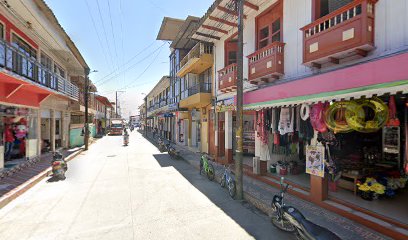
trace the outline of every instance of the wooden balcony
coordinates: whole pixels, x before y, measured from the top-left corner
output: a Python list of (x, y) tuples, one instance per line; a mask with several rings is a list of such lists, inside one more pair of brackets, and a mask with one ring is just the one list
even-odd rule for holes
[(178, 77), (182, 77), (189, 73), (199, 74), (211, 67), (212, 67), (213, 63), (213, 57), (212, 53), (213, 49), (212, 45), (210, 45), (202, 43), (197, 43), (189, 52), (180, 62), (180, 69), (177, 73)]
[(232, 64), (231, 64), (224, 68), (218, 71), (219, 86), (219, 90), (222, 92), (228, 92), (235, 91), (237, 87), (236, 88), (237, 82), (237, 64), (236, 63)]
[(279, 42), (273, 42), (267, 46), (247, 56), (249, 60), (248, 68), (248, 79), (251, 84), (260, 84), (273, 81), (277, 79), (284, 74), (284, 47), (285, 43)]
[(324, 64), (336, 64), (359, 57), (365, 57), (375, 47), (374, 42), (374, 24), (375, 4), (378, 0), (356, 0), (351, 3), (325, 16), (302, 28), (304, 41), (304, 46), (303, 63), (308, 66), (319, 68)]

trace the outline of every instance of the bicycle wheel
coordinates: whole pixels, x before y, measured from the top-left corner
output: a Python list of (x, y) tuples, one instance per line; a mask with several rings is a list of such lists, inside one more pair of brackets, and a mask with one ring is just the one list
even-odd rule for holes
[(224, 173), (220, 182), (221, 187), (224, 188), (226, 184), (226, 178)]
[(209, 163), (208, 166), (207, 176), (210, 181), (213, 181), (215, 176), (215, 171), (213, 165)]
[(271, 218), (271, 221), (274, 226), (281, 230), (288, 232), (293, 232), (296, 230), (294, 226), (290, 223), (290, 221), (284, 218), (285, 217), (280, 218), (277, 213), (274, 213)]
[(203, 161), (201, 158), (200, 163), (199, 174), (201, 175), (203, 171)]
[(235, 181), (233, 180), (231, 180), (228, 185), (229, 194), (233, 199), (235, 196), (236, 192), (236, 188)]

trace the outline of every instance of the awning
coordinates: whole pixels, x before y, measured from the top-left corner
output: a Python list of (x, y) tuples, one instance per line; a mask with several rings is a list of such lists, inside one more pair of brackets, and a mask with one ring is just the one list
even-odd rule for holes
[(28, 82), (15, 78), (3, 72), (0, 72), (0, 102), (18, 105), (20, 106), (39, 107), (41, 102), (46, 99), (49, 95), (53, 94), (52, 91), (40, 85), (33, 82), (32, 84)]
[(271, 107), (296, 105), (297, 104), (318, 102), (320, 101), (347, 100), (351, 98), (371, 97), (374, 95), (380, 96), (385, 94), (408, 93), (408, 69), (403, 66), (408, 66), (408, 53), (398, 55), (375, 61), (357, 65), (334, 71), (268, 87), (250, 92), (244, 93), (244, 110), (252, 110)]

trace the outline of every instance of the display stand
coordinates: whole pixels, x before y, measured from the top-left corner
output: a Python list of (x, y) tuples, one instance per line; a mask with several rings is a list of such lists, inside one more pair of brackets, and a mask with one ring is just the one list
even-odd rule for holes
[(398, 167), (398, 169), (401, 169), (400, 143), (400, 127), (383, 127), (382, 142), (382, 150), (383, 154), (382, 163)]

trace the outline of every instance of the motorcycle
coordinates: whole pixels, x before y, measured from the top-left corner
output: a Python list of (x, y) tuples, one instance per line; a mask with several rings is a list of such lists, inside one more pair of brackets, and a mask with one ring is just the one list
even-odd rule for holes
[(179, 154), (177, 150), (169, 143), (166, 144), (166, 149), (171, 158), (176, 159), (180, 158), (179, 157)]
[(126, 128), (123, 135), (123, 144), (124, 146), (128, 146), (129, 142), (129, 135), (127, 131), (126, 132)]
[(48, 182), (52, 182), (66, 179), (65, 174), (68, 168), (67, 164), (64, 158), (60, 152), (55, 152), (53, 155), (53, 159), (51, 162), (52, 169), (52, 173), (51, 178), (46, 181)]
[(271, 219), (272, 224), (279, 229), (288, 232), (294, 232), (298, 239), (313, 240), (341, 240), (337, 235), (333, 233), (329, 230), (323, 227), (313, 223), (304, 217), (302, 213), (294, 207), (290, 206), (286, 206), (284, 200), (284, 195), (289, 187), (288, 183), (284, 188), (284, 179), (282, 176), (280, 182), (281, 188), (280, 193), (274, 196), (271, 204), (274, 213)]
[(163, 140), (160, 136), (158, 140), (159, 150), (161, 152), (163, 152), (167, 151), (167, 145), (164, 140)]

